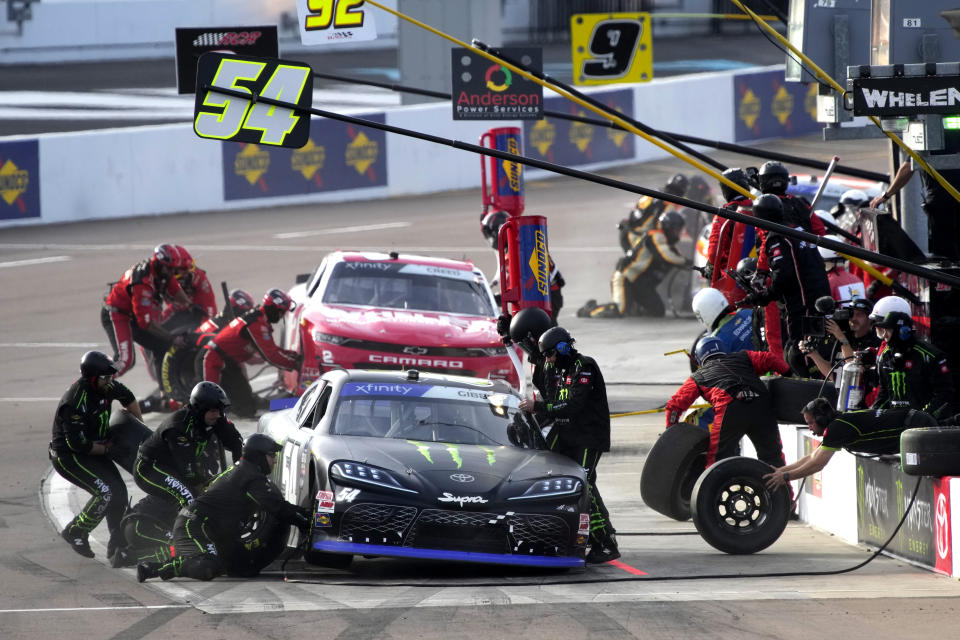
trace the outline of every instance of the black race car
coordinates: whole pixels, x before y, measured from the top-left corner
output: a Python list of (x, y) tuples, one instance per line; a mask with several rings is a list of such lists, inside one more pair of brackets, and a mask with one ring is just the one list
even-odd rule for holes
[(258, 429), (284, 444), (273, 473), (287, 500), (314, 509), (314, 522), (304, 554), (308, 563), (345, 568), (354, 554), (509, 565), (568, 568), (582, 566), (589, 527), (589, 503), (584, 469), (570, 459), (548, 451), (536, 422), (517, 409), (519, 398), (505, 383), (473, 378), (403, 371), (332, 370), (322, 375), (291, 408), (267, 414), (259, 420)]

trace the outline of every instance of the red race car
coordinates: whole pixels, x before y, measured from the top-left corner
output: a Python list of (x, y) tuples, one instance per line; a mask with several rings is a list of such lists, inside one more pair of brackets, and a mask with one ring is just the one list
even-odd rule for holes
[(285, 389), (299, 395), (326, 370), (333, 368), (393, 370), (409, 369), (504, 380), (517, 388), (518, 375), (496, 330), (497, 307), (484, 274), (470, 262), (431, 257), (364, 252), (337, 251), (326, 256), (314, 273), (300, 276), (289, 294), (298, 306), (284, 328), (282, 346), (303, 354), (302, 370), (282, 372)]

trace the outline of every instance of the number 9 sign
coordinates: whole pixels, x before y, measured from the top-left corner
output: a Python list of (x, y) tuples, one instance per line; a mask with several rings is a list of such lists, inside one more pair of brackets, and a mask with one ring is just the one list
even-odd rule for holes
[[(297, 148), (304, 147), (309, 137), (313, 85), (311, 68), (303, 63), (273, 59), (249, 57), (210, 52), (203, 55), (198, 59), (194, 127), (196, 135), (206, 138)], [(260, 97), (295, 104), (303, 110), (295, 110), (256, 101)], [(211, 86), (249, 94), (251, 100), (210, 90)]]
[(574, 83), (578, 85), (593, 85), (620, 82), (649, 82), (653, 75), (652, 36), (648, 12), (638, 13), (589, 14), (576, 14), (571, 17), (571, 35)]

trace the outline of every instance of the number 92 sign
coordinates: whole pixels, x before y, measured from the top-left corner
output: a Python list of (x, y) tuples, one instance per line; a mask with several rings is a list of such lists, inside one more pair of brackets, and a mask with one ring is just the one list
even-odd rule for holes
[[(206, 138), (297, 148), (303, 147), (309, 138), (310, 122), (310, 110), (312, 106), (313, 80), (311, 68), (303, 63), (274, 59), (249, 57), (209, 52), (198, 59), (194, 127), (196, 135)], [(295, 104), (301, 109), (295, 110), (257, 101), (259, 97)], [(249, 94), (251, 100), (210, 90), (211, 86)]]
[(571, 36), (574, 83), (578, 85), (594, 85), (619, 82), (649, 82), (653, 76), (652, 32), (650, 25), (650, 13), (576, 14), (571, 17)]

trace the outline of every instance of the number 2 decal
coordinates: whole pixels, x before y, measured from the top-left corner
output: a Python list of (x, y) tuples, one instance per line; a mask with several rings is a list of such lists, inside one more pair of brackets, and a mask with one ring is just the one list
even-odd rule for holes
[[(309, 111), (312, 101), (312, 77), (310, 67), (299, 63), (210, 53), (202, 56), (198, 64), (197, 97), (195, 108), (194, 130), (200, 137), (298, 148), (304, 145), (309, 135), (310, 115), (296, 112), (292, 109), (258, 102), (254, 96), (295, 104)], [(252, 100), (208, 90), (210, 86), (222, 88), (251, 95)]]
[(364, 25), (364, 12), (360, 7), (364, 4), (364, 0), (307, 0), (307, 9), (309, 13), (305, 17), (304, 26), (306, 31), (324, 30), (332, 27), (336, 29), (345, 28), (358, 28)]

